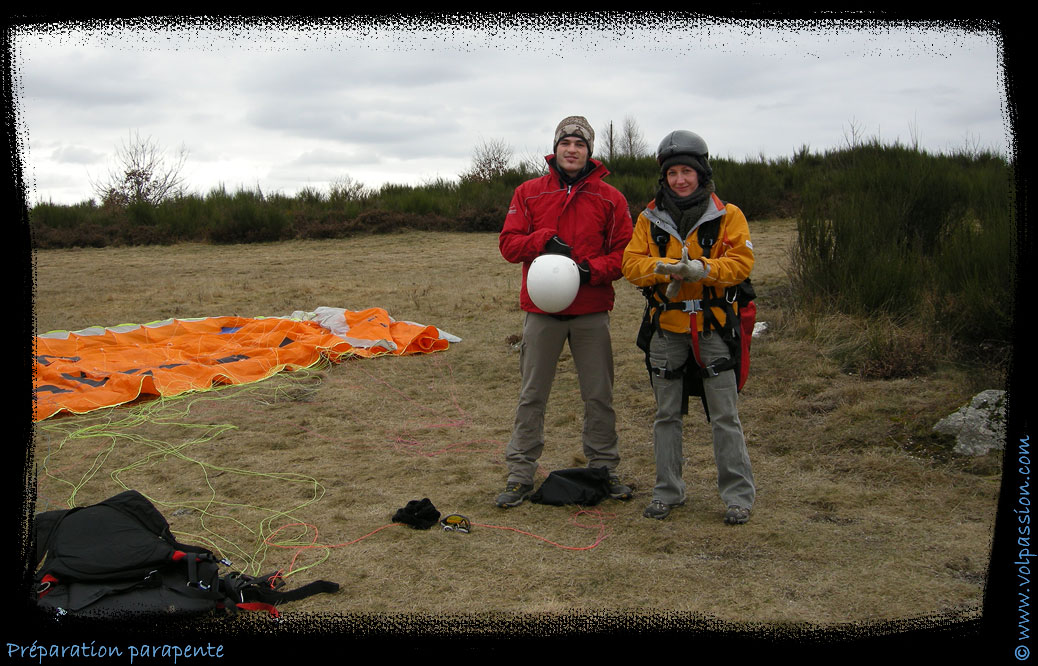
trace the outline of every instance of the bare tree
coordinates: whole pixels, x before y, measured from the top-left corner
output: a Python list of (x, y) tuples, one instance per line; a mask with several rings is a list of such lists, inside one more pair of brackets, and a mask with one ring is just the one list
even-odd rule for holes
[(144, 139), (136, 132), (117, 149), (114, 163), (110, 165), (108, 176), (101, 180), (91, 182), (93, 189), (103, 204), (126, 205), (139, 202), (155, 204), (182, 193), (185, 187), (182, 172), (188, 153), (182, 145), (172, 157), (168, 157), (163, 149), (149, 137)]
[(611, 161), (617, 153), (618, 144), (613, 121), (610, 119), (602, 139), (602, 144), (604, 151), (604, 155), (606, 159)]
[[(848, 127), (844, 129), (844, 139), (848, 148), (856, 148), (862, 145), (864, 133), (864, 126), (853, 117), (848, 123)], [(913, 135), (913, 141), (917, 146), (918, 140), (918, 133)]]
[(487, 182), (503, 174), (509, 167), (512, 160), (512, 149), (504, 140), (498, 139), (481, 140), (474, 150), (471, 167), (469, 171), (461, 175), (462, 180), (482, 182)]
[(648, 148), (643, 137), (636, 121), (631, 115), (625, 116), (620, 143), (620, 154), (625, 156), (634, 157), (640, 157), (648, 154)]
[(542, 175), (548, 173), (549, 169), (548, 163), (545, 159), (544, 155), (540, 153), (533, 153), (529, 152), (519, 159), (518, 167), (526, 172), (531, 174)]
[(329, 189), (329, 198), (333, 201), (357, 201), (364, 198), (367, 194), (367, 190), (361, 182), (346, 174), (337, 177), (330, 182)]

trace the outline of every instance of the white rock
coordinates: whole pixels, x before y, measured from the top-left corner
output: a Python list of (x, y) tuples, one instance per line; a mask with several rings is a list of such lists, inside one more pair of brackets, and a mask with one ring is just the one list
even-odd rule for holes
[(943, 435), (954, 436), (956, 441), (954, 451), (959, 454), (977, 456), (983, 455), (994, 449), (1003, 449), (1005, 436), (1005, 391), (992, 389), (984, 391), (974, 396), (969, 405), (964, 406), (954, 413), (942, 419), (933, 427), (933, 431)]

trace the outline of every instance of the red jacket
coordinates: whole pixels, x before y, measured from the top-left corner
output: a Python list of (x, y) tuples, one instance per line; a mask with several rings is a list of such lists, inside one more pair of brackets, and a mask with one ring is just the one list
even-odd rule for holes
[(565, 186), (552, 166), (547, 175), (525, 182), (516, 189), (499, 238), (501, 255), (510, 263), (523, 263), (520, 304), (523, 311), (544, 313), (532, 303), (527, 291), (526, 277), (531, 262), (542, 253), (546, 243), (555, 235), (572, 248), (572, 259), (579, 264), (586, 260), (590, 269), (590, 281), (580, 287), (574, 302), (566, 309), (556, 314), (567, 315), (587, 314), (612, 310), (614, 300), (613, 282), (621, 277), (621, 264), (624, 250), (632, 236), (633, 225), (626, 199), (618, 190), (602, 180), (609, 172), (601, 162), (591, 159), (594, 170), (573, 186)]

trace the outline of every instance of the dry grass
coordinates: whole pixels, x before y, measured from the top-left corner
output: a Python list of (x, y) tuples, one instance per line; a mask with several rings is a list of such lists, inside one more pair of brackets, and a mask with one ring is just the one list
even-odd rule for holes
[[(844, 624), (944, 614), (974, 616), (981, 606), (999, 485), (998, 463), (951, 460), (927, 434), (932, 423), (966, 402), (971, 388), (961, 374), (947, 369), (911, 380), (870, 381), (844, 373), (809, 340), (796, 337), (783, 301), (785, 258), (795, 227), (779, 220), (754, 226), (760, 318), (774, 326), (754, 343), (753, 368), (740, 405), (760, 494), (752, 521), (739, 529), (723, 525), (706, 422), (694, 403), (685, 426), (689, 503), (662, 523), (641, 518), (654, 480), (650, 427), (654, 406), (635, 336), (642, 296), (621, 280), (612, 320), (622, 473), (638, 492), (628, 504), (610, 501), (587, 511), (529, 504), (503, 512), (492, 505), (507, 476), (503, 461), (518, 389), (517, 355), (509, 343), (522, 331), (518, 301), (519, 268), (500, 259), (494, 234), (408, 234), (255, 246), (181, 246), (37, 252), (37, 331), (210, 315), (279, 315), (324, 305), (357, 309), (381, 305), (397, 318), (435, 325), (464, 339), (442, 354), (354, 361), (277, 377), (262, 383), (44, 422), (37, 430), (38, 510), (90, 504), (129, 487), (142, 491), (162, 509), (179, 538), (214, 546), (251, 574), (291, 568), (290, 586), (322, 578), (340, 583), (341, 591), (285, 605), (285, 613), (436, 614), (671, 612), (732, 622)], [(549, 405), (543, 471), (584, 464), (578, 449), (582, 409), (572, 363), (565, 354)], [(442, 513), (463, 513), (476, 525), (469, 535), (388, 525), (396, 509), (427, 496)]]

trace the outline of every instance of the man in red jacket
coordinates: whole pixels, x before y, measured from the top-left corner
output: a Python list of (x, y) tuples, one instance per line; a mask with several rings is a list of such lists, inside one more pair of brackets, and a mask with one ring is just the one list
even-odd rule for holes
[[(500, 253), (509, 262), (523, 264), (520, 304), (525, 314), (520, 356), (521, 388), (512, 436), (505, 451), (509, 471), (506, 489), (495, 499), (498, 507), (515, 507), (532, 493), (534, 476), (544, 444), (543, 427), (545, 409), (562, 349), (568, 339), (585, 407), (582, 436), (583, 451), (589, 467), (603, 467), (609, 471), (610, 496), (617, 499), (630, 499), (632, 490), (620, 481), (615, 470), (620, 461), (612, 400), (613, 362), (608, 316), (614, 301), (613, 282), (621, 277), (622, 254), (634, 230), (627, 202), (620, 192), (602, 180), (609, 172), (602, 163), (591, 158), (595, 134), (585, 117), (573, 116), (561, 120), (554, 135), (553, 154), (548, 156), (549, 174), (521, 184), (515, 191), (499, 240)], [(549, 253), (568, 255), (578, 266), (581, 284), (572, 303), (562, 311), (549, 313), (537, 307), (527, 289), (527, 275), (534, 258)]]

